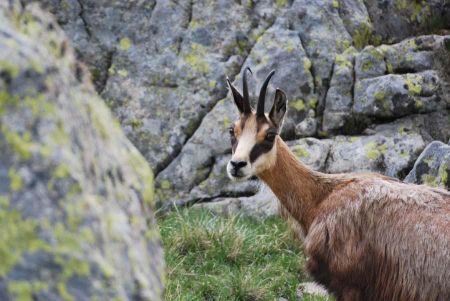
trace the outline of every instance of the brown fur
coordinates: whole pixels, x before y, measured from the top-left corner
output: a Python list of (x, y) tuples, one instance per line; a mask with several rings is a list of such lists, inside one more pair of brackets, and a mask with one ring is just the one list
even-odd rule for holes
[(376, 174), (349, 174), (329, 175), (313, 171), (295, 158), (281, 138), (277, 136), (276, 147), (276, 158), (273, 164), (257, 174), (273, 191), (282, 205), (282, 214), (294, 220), (305, 236), (305, 252), (308, 257), (307, 268), (316, 281), (322, 284), (340, 300), (424, 300), (450, 300), (450, 194), (444, 190), (434, 189), (420, 185), (405, 184), (390, 178)]

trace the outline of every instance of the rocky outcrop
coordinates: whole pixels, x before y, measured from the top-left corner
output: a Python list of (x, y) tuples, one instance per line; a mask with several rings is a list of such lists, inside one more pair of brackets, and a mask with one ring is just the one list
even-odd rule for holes
[(404, 180), (407, 182), (421, 184), (426, 184), (435, 187), (446, 188), (444, 189), (450, 190), (450, 182), (448, 178), (448, 175), (450, 171), (450, 146), (438, 141), (434, 141), (426, 147), (415, 163), (413, 168)]
[(344, 54), (336, 56), (335, 73), (327, 98), (324, 114), (323, 125), (323, 131), (327, 133), (337, 133), (352, 134), (361, 130), (368, 125), (382, 121), (394, 119), (413, 114), (444, 111), (449, 105), (449, 97), (450, 93), (448, 79), (443, 72), (442, 63), (437, 54), (444, 49), (444, 38), (439, 36), (423, 36), (406, 40), (400, 43), (388, 46), (384, 45), (378, 47), (368, 46), (358, 53), (347, 50)]
[(1, 1), (0, 6), (0, 194), (0, 300), (162, 300), (163, 259), (159, 236), (152, 211), (154, 191), (152, 173), (145, 160), (127, 139), (103, 102), (96, 94), (88, 79), (88, 73), (76, 62), (74, 53), (63, 32), (50, 14), (45, 13), (33, 3), (23, 8), (19, 1)]
[[(226, 180), (224, 166), (231, 149), (225, 130), (237, 116), (234, 106), (228, 96), (224, 76), (229, 75), (239, 87), (242, 68), (250, 66), (254, 73), (249, 82), (251, 91), (259, 90), (254, 83), (260, 83), (270, 69), (277, 69), (268, 99), (272, 99), (273, 88), (280, 86), (289, 96), (288, 114), (282, 136), (292, 142), (304, 137), (324, 138), (330, 149), (319, 156), (324, 157), (323, 169), (327, 171), (372, 170), (400, 177), (405, 175), (427, 143), (433, 140), (447, 141), (449, 124), (446, 112), (449, 108), (450, 35), (448, 37), (450, 6), (442, 1), (408, 1), (316, 0), (248, 1), (139, 1), (73, 0), (61, 1), (39, 0), (54, 14), (70, 38), (80, 59), (88, 65), (97, 89), (118, 118), (126, 134), (146, 158), (156, 173), (157, 201), (161, 206), (170, 202), (187, 203), (225, 198), (248, 197), (258, 191), (256, 183), (234, 184)], [(399, 134), (400, 123), (428, 119), (403, 136)], [(361, 164), (348, 165), (344, 153), (350, 149)], [(374, 129), (384, 123), (390, 130)], [(401, 148), (395, 148), (400, 140)]]

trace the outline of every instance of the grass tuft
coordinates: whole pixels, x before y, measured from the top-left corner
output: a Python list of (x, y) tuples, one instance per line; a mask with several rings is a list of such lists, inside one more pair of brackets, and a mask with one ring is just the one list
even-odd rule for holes
[[(225, 217), (216, 216), (206, 210), (184, 209), (172, 212), (159, 220), (160, 228), (164, 246), (169, 279), (166, 288), (166, 300), (240, 300), (244, 301), (273, 300), (283, 297), (289, 300), (297, 300), (296, 293), (299, 283), (306, 280), (304, 269), (304, 258), (301, 245), (288, 230), (285, 222), (277, 217), (260, 220), (241, 216)], [(310, 300), (327, 300), (318, 298)]]

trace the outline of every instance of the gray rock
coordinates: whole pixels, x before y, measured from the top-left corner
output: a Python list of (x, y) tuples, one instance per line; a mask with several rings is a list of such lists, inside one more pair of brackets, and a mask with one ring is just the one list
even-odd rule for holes
[(377, 1), (364, 1), (368, 11), (373, 28), (372, 34), (376, 39), (390, 44), (421, 33), (424, 34), (434, 32), (440, 29), (449, 27), (450, 8), (443, 2), (439, 0), (433, 0), (422, 2), (406, 1), (386, 0), (381, 3)]
[(205, 208), (217, 214), (226, 216), (240, 214), (257, 218), (264, 218), (276, 215), (278, 215), (278, 201), (276, 197), (268, 187), (264, 186), (256, 195), (248, 197), (232, 198), (217, 198), (214, 202), (194, 204), (194, 208)]
[(162, 300), (164, 264), (159, 235), (152, 210), (153, 200), (153, 177), (147, 162), (127, 139), (107, 108), (87, 80), (87, 74), (77, 62), (64, 34), (52, 17), (33, 4), (23, 9), (19, 1), (0, 2), (0, 150), (0, 236), (2, 240), (0, 252), (2, 258), (0, 266), (0, 300), (110, 300), (114, 299), (135, 300)]
[(394, 118), (417, 113), (437, 111), (449, 106), (448, 96), (450, 92), (449, 85), (443, 75), (446, 55), (440, 54), (445, 48), (442, 37), (434, 36), (423, 36), (406, 40), (394, 45), (383, 45), (378, 47), (368, 46), (358, 54), (351, 48), (341, 55), (336, 56), (332, 80), (327, 95), (322, 125), (322, 134), (327, 135), (335, 133), (358, 134), (368, 125), (381, 118)]
[(330, 82), (333, 63), (335, 54), (342, 52), (352, 44), (351, 35), (347, 32), (343, 22), (339, 15), (339, 9), (333, 1), (323, 0), (310, 0), (302, 1), (298, 0), (294, 1), (289, 12), (292, 28), (297, 31), (307, 54), (312, 64), (312, 69), (315, 85), (314, 89), (318, 92), (318, 104), (320, 108), (323, 104), (323, 101)]
[(307, 117), (300, 123), (296, 125), (295, 129), (296, 137), (302, 138), (303, 137), (315, 136), (317, 133), (318, 122), (316, 118), (312, 117)]
[(450, 146), (439, 141), (435, 141), (430, 143), (421, 154), (415, 163), (413, 168), (407, 176), (404, 181), (409, 183), (424, 184), (434, 187), (441, 187), (450, 190), (450, 182), (448, 178), (448, 175), (450, 171)]
[(387, 129), (379, 130), (376, 134), (369, 136), (355, 136), (351, 137), (341, 136), (337, 136), (334, 140), (327, 161), (326, 171), (330, 173), (353, 172), (377, 172), (394, 177), (402, 177), (418, 156), (425, 146), (425, 142), (421, 135), (412, 128), (408, 128), (400, 124), (395, 124)]
[(355, 62), (355, 70), (356, 80), (360, 80), (366, 78), (375, 77), (383, 75), (386, 73), (386, 64), (384, 60), (384, 50), (382, 47), (366, 46), (361, 52), (356, 55)]
[(355, 50), (352, 46), (342, 54), (336, 55), (330, 87), (327, 93), (324, 112), (323, 113), (322, 129), (325, 133), (334, 132), (343, 127), (351, 116), (351, 109), (353, 102), (354, 70), (354, 62)]
[(431, 35), (429, 36), (422, 36), (406, 40), (391, 47), (381, 47), (384, 51), (386, 64), (389, 73), (410, 73), (424, 71), (434, 67), (433, 57), (435, 51), (441, 47), (442, 37)]
[(325, 169), (325, 165), (328, 154), (329, 153), (332, 141), (328, 139), (323, 139), (323, 140), (312, 138), (305, 138), (294, 141), (290, 141), (287, 143), (291, 150), (297, 157), (297, 158), (310, 167), (315, 170), (322, 171)]
[(441, 94), (439, 74), (433, 71), (426, 71), (419, 73), (400, 75), (388, 75), (365, 79), (356, 82), (355, 89), (355, 100), (352, 108), (354, 113), (377, 118), (385, 118), (400, 117), (417, 113), (423, 113), (436, 111), (445, 109), (446, 105)]
[[(282, 135), (286, 140), (306, 135), (328, 137), (336, 134), (359, 135), (369, 126), (411, 114), (443, 111), (444, 107), (450, 108), (450, 86), (445, 78), (450, 68), (444, 37), (415, 35), (433, 33), (448, 26), (449, 8), (437, 0), (418, 3), (389, 0), (383, 2), (355, 0), (231, 1), (131, 1), (67, 0), (63, 1), (39, 0), (55, 15), (76, 49), (78, 57), (87, 64), (97, 88), (120, 122), (127, 136), (150, 163), (157, 177), (158, 203), (212, 198), (208, 191), (220, 192), (213, 195), (230, 196), (240, 195), (243, 187), (219, 187), (225, 178), (213, 180), (219, 174), (221, 157), (230, 152), (225, 130), (228, 124), (237, 117), (234, 108), (226, 95), (225, 74), (239, 84), (243, 67), (251, 66), (254, 74), (250, 81), (252, 92), (258, 91), (261, 81), (270, 69), (277, 69), (266, 105), (268, 110), (274, 88), (278, 86), (287, 92), (290, 106)], [(382, 102), (373, 95), (380, 90), (386, 94), (387, 102)], [(314, 120), (307, 115), (310, 110), (314, 111)], [(436, 84), (431, 81), (434, 75), (438, 75)], [(393, 45), (377, 46), (382, 42)]]
[(340, 0), (336, 1), (332, 1), (332, 5), (336, 7), (342, 20), (347, 32), (352, 36), (353, 44), (356, 48), (360, 49), (369, 44), (375, 43), (379, 42), (377, 37), (373, 35), (373, 26), (371, 22), (370, 17), (366, 8), (365, 2), (361, 0)]

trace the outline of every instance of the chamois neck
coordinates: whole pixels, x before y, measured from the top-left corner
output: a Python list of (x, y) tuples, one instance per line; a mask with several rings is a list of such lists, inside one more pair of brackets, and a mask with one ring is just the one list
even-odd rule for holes
[(332, 190), (336, 184), (333, 178), (328, 175), (314, 171), (296, 158), (282, 139), (278, 136), (276, 142), (277, 153), (275, 163), (269, 168), (259, 174), (257, 176), (269, 186), (282, 204), (297, 221), (299, 222), (306, 234), (317, 213), (318, 206)]

